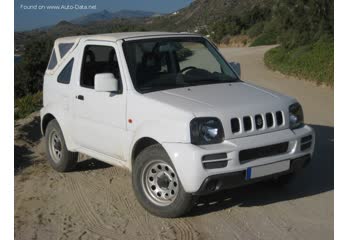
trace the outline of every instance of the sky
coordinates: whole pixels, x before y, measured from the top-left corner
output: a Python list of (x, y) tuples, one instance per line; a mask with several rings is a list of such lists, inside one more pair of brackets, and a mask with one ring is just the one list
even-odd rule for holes
[[(19, 31), (30, 30), (35, 28), (53, 25), (63, 20), (67, 20), (68, 21), (84, 15), (105, 10), (112, 12), (125, 9), (128, 10), (137, 10), (150, 11), (162, 13), (168, 13), (173, 12), (190, 4), (193, 0), (15, 0), (14, 12), (15, 20), (14, 18), (15, 31)], [(80, 9), (82, 5), (84, 9)]]

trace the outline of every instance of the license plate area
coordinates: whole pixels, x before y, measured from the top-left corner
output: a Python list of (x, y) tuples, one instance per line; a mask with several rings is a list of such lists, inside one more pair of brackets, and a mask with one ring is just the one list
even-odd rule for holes
[(261, 166), (251, 167), (247, 168), (246, 175), (246, 180), (248, 180), (265, 176), (271, 175), (277, 173), (286, 171), (290, 169), (290, 160), (284, 160), (286, 161), (282, 161), (270, 164), (262, 165)]

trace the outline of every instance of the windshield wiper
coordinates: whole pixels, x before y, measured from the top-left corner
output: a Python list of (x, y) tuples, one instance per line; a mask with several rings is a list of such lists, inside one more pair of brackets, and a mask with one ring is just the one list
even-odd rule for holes
[(201, 79), (203, 80), (187, 81), (185, 82), (191, 85), (195, 85), (208, 84), (215, 83), (213, 84), (226, 83), (230, 83), (235, 81), (231, 80), (228, 81), (224, 80), (226, 81), (222, 81), (215, 79)]
[(146, 87), (142, 87), (138, 89), (143, 93), (148, 93), (157, 91), (161, 91), (169, 89), (179, 88), (180, 87), (185, 87), (181, 85), (182, 86), (176, 85), (172, 85), (168, 86), (162, 86)]

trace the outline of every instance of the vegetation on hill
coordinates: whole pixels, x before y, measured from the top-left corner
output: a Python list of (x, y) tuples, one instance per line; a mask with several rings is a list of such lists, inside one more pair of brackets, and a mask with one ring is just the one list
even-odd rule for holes
[(270, 24), (273, 25), (277, 33), (277, 42), (281, 45), (277, 48), (273, 49), (266, 53), (265, 58), (266, 65), (273, 69), (283, 73), (315, 81), (319, 84), (323, 84), (333, 86), (334, 78), (334, 19), (334, 2), (331, 0), (279, 0), (276, 1)]
[(42, 92), (40, 91), (34, 94), (29, 94), (23, 97), (16, 99), (15, 98), (15, 102), (14, 119), (18, 119), (23, 118), (32, 113), (33, 112), (37, 111), (41, 108), (42, 104)]
[(17, 99), (25, 96), (31, 94), (38, 92), (42, 89), (42, 79), (45, 72), (50, 55), (52, 49), (53, 41), (52, 39), (40, 39), (42, 38), (31, 41), (27, 44), (24, 53), (20, 62), (15, 65), (15, 79), (14, 83), (15, 91), (15, 98)]
[(20, 62), (15, 65), (14, 93), (15, 97), (15, 119), (24, 117), (35, 111), (39, 110), (42, 104), (42, 92), (43, 76), (45, 72), (51, 51), (52, 47), (53, 41), (52, 39), (46, 39), (40, 38), (31, 41), (27, 44), (23, 55)]
[[(192, 32), (196, 30), (202, 30), (205, 35), (211, 34), (210, 29), (212, 25), (221, 22), (227, 24), (227, 34), (228, 34), (238, 31), (235, 29), (231, 33), (230, 25), (238, 18), (244, 18), (245, 13), (253, 8), (260, 9), (260, 8), (267, 9), (271, 7), (273, 0), (195, 0), (187, 7), (179, 10), (174, 13), (156, 18), (153, 18), (147, 23), (153, 28), (162, 30), (163, 29), (175, 31), (187, 31)], [(239, 26), (242, 23), (237, 22)], [(245, 19), (242, 21), (246, 21), (249, 19)]]
[(334, 74), (333, 76), (334, 68), (334, 44), (333, 39), (326, 39), (322, 38), (316, 42), (310, 44), (289, 49), (280, 46), (269, 51), (265, 55), (265, 64), (273, 70), (277, 70), (285, 74), (291, 75), (302, 78), (315, 81), (318, 84), (333, 86), (334, 82)]

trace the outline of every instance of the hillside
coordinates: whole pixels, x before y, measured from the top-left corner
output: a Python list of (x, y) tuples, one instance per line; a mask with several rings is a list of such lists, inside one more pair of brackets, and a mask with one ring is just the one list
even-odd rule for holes
[[(262, 9), (270, 9), (274, 0), (195, 0), (189, 6), (169, 14), (159, 16), (159, 14), (153, 12), (135, 11), (124, 10), (113, 13), (105, 10), (101, 12), (87, 15), (73, 20), (69, 22), (63, 21), (53, 26), (42, 29), (38, 29), (25, 32), (15, 32), (15, 41), (16, 45), (20, 44), (24, 44), (27, 40), (42, 36), (53, 37), (53, 38), (70, 35), (101, 33), (110, 32), (144, 30), (149, 31), (153, 30), (170, 31), (179, 31), (200, 32), (206, 35), (213, 27), (213, 23), (219, 22), (230, 17), (242, 18), (248, 28), (251, 24), (250, 14), (252, 10), (258, 12)], [(243, 17), (247, 18), (244, 21)]]
[(181, 9), (171, 14), (170, 14), (156, 18), (154, 18), (147, 22), (153, 28), (157, 28), (178, 31), (191, 31), (198, 30), (212, 24), (217, 21), (221, 20), (229, 16), (235, 16), (239, 17), (248, 11), (252, 10), (254, 7), (261, 8), (268, 8), (272, 6), (273, 0), (201, 0), (196, 0), (191, 3), (188, 7)]
[(333, 86), (334, 82), (334, 0), (311, 0), (307, 1), (301, 0), (290, 1), (276, 0), (272, 17), (267, 26), (274, 31), (269, 31), (265, 28), (263, 32), (258, 38), (263, 38), (260, 36), (266, 36), (265, 38), (275, 34), (280, 47), (273, 49), (266, 53), (265, 58), (265, 64), (272, 69), (286, 74), (313, 81), (320, 85), (328, 85)]
[(143, 18), (147, 18), (155, 16), (160, 16), (161, 14), (159, 13), (146, 11), (132, 10), (121, 10), (116, 12), (112, 12), (105, 10), (103, 10), (103, 11), (86, 15), (83, 16), (72, 20), (70, 22), (74, 24), (79, 24), (83, 25), (99, 21), (104, 21), (116, 19), (124, 19)]
[(36, 29), (31, 31), (21, 32), (15, 32), (14, 36), (15, 46), (26, 45), (30, 42), (34, 40), (46, 39), (50, 41), (57, 38), (67, 36), (78, 35), (95, 34), (112, 32), (131, 31), (140, 31), (144, 30), (143, 24), (144, 18), (117, 18), (109, 20), (102, 20), (98, 21), (88, 24), (78, 24), (66, 21), (62, 21), (53, 26), (43, 29)]

